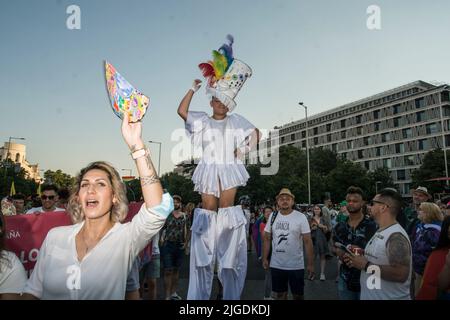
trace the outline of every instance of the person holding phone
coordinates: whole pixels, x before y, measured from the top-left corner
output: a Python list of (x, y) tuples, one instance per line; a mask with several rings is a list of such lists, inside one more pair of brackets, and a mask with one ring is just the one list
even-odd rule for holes
[[(364, 200), (362, 188), (352, 186), (347, 189), (346, 204), (348, 215), (346, 219), (336, 224), (333, 230), (333, 243), (341, 243), (345, 249), (334, 246), (337, 257), (342, 261), (347, 246), (364, 249), (369, 239), (375, 234), (377, 227), (375, 223), (370, 219), (364, 216), (363, 211)], [(359, 300), (361, 288), (360, 285), (360, 270), (354, 268), (342, 263), (340, 267), (338, 278), (338, 291), (339, 299), (344, 300)]]

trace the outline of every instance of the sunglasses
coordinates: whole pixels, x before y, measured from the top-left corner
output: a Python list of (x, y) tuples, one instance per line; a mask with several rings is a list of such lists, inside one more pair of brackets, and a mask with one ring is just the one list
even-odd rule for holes
[(50, 200), (54, 200), (55, 198), (55, 196), (53, 195), (49, 196), (43, 195), (41, 197), (42, 200), (48, 200), (46, 199)]
[(369, 204), (370, 206), (374, 206), (375, 203), (377, 203), (385, 205), (388, 207), (391, 207), (386, 203), (381, 201), (375, 200), (371, 200)]

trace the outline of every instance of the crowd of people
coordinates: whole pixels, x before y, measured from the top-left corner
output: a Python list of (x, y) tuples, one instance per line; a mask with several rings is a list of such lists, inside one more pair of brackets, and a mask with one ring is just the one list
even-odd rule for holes
[[(188, 203), (183, 207), (183, 199), (177, 195), (170, 196), (162, 187), (142, 138), (142, 121), (131, 122), (127, 112), (123, 113), (122, 135), (138, 171), (143, 197), (139, 212), (129, 222), (124, 223), (129, 209), (125, 186), (115, 168), (103, 161), (93, 162), (81, 170), (68, 196), (53, 186), (43, 186), (40, 198), (34, 198), (27, 211), (24, 196), (1, 200), (3, 215), (30, 214), (66, 211), (74, 224), (51, 229), (43, 241), (35, 267), (29, 279), (16, 255), (4, 247), (6, 223), (2, 216), (0, 228), (0, 298), (46, 299), (154, 299), (158, 297), (157, 282), (162, 272), (165, 300), (182, 300), (178, 292), (179, 273), (185, 256), (189, 256), (188, 300), (210, 300), (216, 273), (219, 286), (219, 299), (239, 301), (247, 278), (248, 252), (254, 249), (265, 273), (263, 299), (288, 299), (290, 290), (293, 299), (305, 299), (305, 280), (326, 281), (326, 265), (336, 257), (338, 273), (336, 280), (339, 296), (342, 300), (375, 300), (450, 299), (450, 239), (448, 202), (435, 203), (425, 187), (417, 187), (412, 194), (413, 204), (409, 209), (396, 189), (385, 188), (368, 200), (361, 188), (349, 186), (345, 198), (336, 209), (328, 196), (321, 204), (296, 205), (295, 196), (288, 188), (282, 188), (275, 197), (274, 203), (253, 207), (249, 196), (235, 200), (238, 187), (246, 185), (249, 177), (243, 160), (248, 153), (255, 149), (261, 137), (259, 130), (244, 117), (232, 112), (236, 106), (235, 97), (253, 72), (249, 66), (233, 57), (233, 37), (227, 36), (228, 42), (213, 52), (213, 60), (199, 65), (207, 81), (206, 91), (210, 96), (211, 114), (189, 110), (192, 98), (202, 84), (197, 78), (181, 100), (177, 111), (195, 148), (203, 150), (202, 157), (192, 176), (195, 191), (201, 194), (201, 204)], [(315, 259), (319, 260), (320, 270), (315, 270)]]

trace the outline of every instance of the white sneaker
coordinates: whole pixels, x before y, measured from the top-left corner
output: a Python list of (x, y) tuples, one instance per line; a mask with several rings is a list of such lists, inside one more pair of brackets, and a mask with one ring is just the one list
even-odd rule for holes
[(174, 293), (170, 296), (170, 300), (182, 300), (182, 299), (176, 292)]
[(326, 279), (324, 274), (321, 274), (320, 277), (320, 281), (325, 281)]

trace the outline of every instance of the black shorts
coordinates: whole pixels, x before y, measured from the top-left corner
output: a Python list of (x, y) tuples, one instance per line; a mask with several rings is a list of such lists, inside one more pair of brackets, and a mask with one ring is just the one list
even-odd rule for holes
[(304, 295), (304, 269), (294, 270), (283, 270), (275, 268), (271, 268), (272, 284), (272, 291), (277, 293), (288, 292), (288, 283), (292, 294), (297, 295)]

